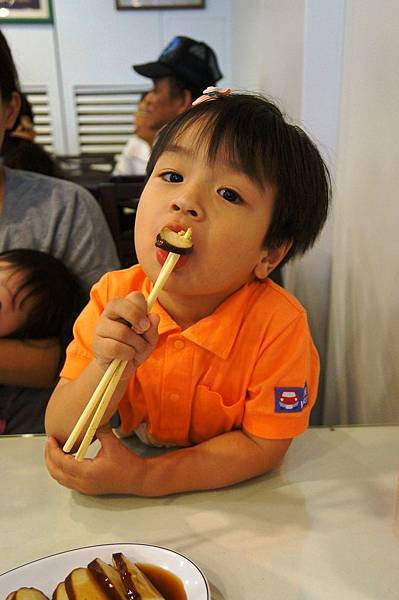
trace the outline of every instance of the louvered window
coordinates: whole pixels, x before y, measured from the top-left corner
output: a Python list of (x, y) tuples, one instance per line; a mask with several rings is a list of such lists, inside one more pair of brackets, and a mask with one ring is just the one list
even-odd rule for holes
[(81, 154), (114, 154), (120, 152), (133, 131), (133, 115), (136, 110), (142, 94), (146, 90), (132, 87), (99, 86), (101, 87), (85, 86), (75, 88), (75, 102), (78, 131), (79, 150)]
[(53, 140), (51, 116), (49, 102), (48, 90), (45, 86), (35, 87), (24, 86), (23, 91), (26, 95), (28, 100), (31, 104), (34, 116), (34, 125), (38, 135), (35, 139), (35, 141), (43, 146), (48, 152), (53, 152)]

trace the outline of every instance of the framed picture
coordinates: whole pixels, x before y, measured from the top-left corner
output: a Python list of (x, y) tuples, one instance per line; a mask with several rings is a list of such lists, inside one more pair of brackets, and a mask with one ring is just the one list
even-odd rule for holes
[(2, 22), (11, 23), (53, 23), (53, 18), (51, 0), (0, 0), (0, 26)]
[(205, 8), (205, 0), (115, 0), (117, 10), (125, 10), (148, 9), (169, 9), (192, 8)]

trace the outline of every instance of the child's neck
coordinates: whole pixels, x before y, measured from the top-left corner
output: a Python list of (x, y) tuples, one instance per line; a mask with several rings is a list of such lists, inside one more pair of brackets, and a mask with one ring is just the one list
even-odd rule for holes
[(226, 298), (226, 296), (217, 296), (197, 297), (187, 296), (183, 297), (164, 292), (161, 293), (158, 299), (161, 305), (179, 326), (184, 330), (213, 313), (216, 309)]

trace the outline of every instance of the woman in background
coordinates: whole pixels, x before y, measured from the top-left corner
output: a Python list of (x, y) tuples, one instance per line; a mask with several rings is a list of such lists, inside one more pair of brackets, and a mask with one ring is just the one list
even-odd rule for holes
[(17, 118), (13, 127), (6, 132), (2, 147), (3, 164), (11, 168), (31, 171), (54, 177), (65, 178), (64, 173), (54, 157), (50, 154), (39, 144), (35, 142), (37, 133), (34, 127), (34, 117), (32, 107), (29, 101), (25, 95), (20, 92), (21, 107)]
[[(47, 252), (61, 260), (80, 281), (87, 295), (91, 286), (105, 272), (119, 268), (119, 262), (113, 240), (100, 207), (86, 189), (69, 182), (31, 172), (7, 168), (0, 163), (0, 252), (20, 247)], [(28, 340), (0, 339), (0, 384), (44, 388), (51, 386), (56, 378), (59, 364), (59, 350), (44, 338), (31, 345)], [(4, 36), (0, 30), (0, 147), (1, 149), (6, 131), (12, 129), (20, 109), (20, 98), (18, 77), (10, 49)]]

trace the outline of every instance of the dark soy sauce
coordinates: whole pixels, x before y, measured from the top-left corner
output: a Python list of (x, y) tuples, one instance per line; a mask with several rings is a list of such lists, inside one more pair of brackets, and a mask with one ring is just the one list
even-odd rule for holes
[(152, 564), (142, 563), (137, 563), (137, 565), (143, 572), (151, 582), (167, 600), (187, 600), (187, 596), (185, 592), (183, 583), (176, 575), (162, 568)]

